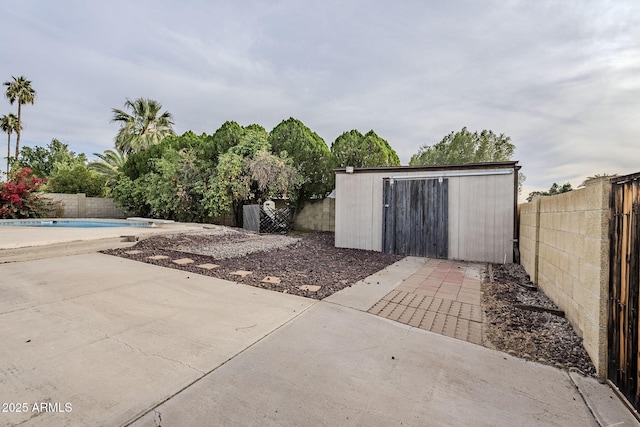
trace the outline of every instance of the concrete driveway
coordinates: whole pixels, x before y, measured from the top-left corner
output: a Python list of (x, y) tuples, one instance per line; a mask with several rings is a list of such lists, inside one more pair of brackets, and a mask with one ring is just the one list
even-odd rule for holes
[(425, 261), (420, 259), (405, 259), (375, 276), (322, 302), (263, 290), (212, 278), (94, 253), (15, 263), (0, 264), (0, 398), (0, 425), (143, 425), (147, 426), (272, 425), (351, 425), (482, 426), (543, 425), (560, 426), (637, 425), (606, 385), (553, 368), (525, 361), (480, 346), (421, 330), (367, 313), (367, 309)]

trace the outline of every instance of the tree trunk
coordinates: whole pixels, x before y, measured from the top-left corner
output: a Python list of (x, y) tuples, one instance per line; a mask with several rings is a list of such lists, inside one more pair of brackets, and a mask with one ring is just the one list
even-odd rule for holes
[(15, 150), (14, 152), (16, 159), (18, 158), (19, 150), (20, 139), (22, 126), (21, 117), (21, 103), (19, 98), (18, 101), (18, 128), (16, 129), (16, 133), (17, 133)]
[(7, 167), (6, 171), (7, 175), (7, 182), (9, 179), (9, 174), (10, 156), (10, 139), (11, 133), (7, 131), (8, 135), (7, 156)]

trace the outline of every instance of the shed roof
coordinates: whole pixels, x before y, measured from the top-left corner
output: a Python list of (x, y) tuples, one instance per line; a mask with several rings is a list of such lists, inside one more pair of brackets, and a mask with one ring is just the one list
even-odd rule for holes
[[(461, 170), (497, 169), (519, 169), (522, 167), (518, 165), (518, 161), (510, 161), (506, 162), (492, 162), (476, 163), (456, 165), (405, 166), (383, 167), (376, 167), (354, 168), (354, 173), (390, 172), (417, 172), (438, 171)], [(346, 173), (346, 168), (338, 168), (334, 170), (337, 174), (342, 173)]]

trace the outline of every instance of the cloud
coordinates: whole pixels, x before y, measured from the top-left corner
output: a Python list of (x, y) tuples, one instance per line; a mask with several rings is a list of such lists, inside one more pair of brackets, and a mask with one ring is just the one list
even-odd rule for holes
[(158, 100), (175, 116), (177, 132), (213, 133), (226, 119), (245, 124), (258, 123), (269, 129), (291, 116), (298, 118), (330, 143), (345, 130), (374, 130), (394, 147), (405, 164), (422, 144), (435, 144), (445, 135), (466, 126), (472, 130), (490, 129), (511, 136), (530, 187), (547, 190), (553, 181), (579, 183), (587, 176), (602, 172), (635, 173), (639, 134), (640, 4), (632, 0), (573, 3), (550, 1), (437, 2), (433, 1), (377, 2), (374, 8), (366, 1), (188, 1), (177, 4), (168, 1), (108, 2), (22, 0), (8, 9), (0, 31), (1, 38), (15, 42), (0, 45), (0, 76), (27, 75), (38, 92), (36, 105), (25, 107), (24, 143), (44, 145), (54, 137), (68, 142), (74, 151), (98, 152), (111, 147), (117, 126), (110, 122), (112, 108), (120, 108), (127, 98), (148, 97)]

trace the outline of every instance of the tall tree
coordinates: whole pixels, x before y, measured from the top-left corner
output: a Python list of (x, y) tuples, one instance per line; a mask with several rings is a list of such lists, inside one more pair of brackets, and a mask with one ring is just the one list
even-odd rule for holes
[(159, 102), (151, 99), (139, 98), (133, 101), (128, 98), (124, 105), (126, 109), (131, 110), (132, 115), (123, 110), (117, 109), (112, 109), (113, 115), (112, 122), (120, 123), (121, 126), (115, 139), (115, 147), (126, 154), (142, 151), (161, 142), (164, 137), (171, 135), (175, 135), (173, 128), (173, 115), (167, 111), (161, 112), (162, 106)]
[(409, 165), (413, 166), (426, 165), (453, 165), (500, 161), (509, 161), (514, 154), (515, 146), (510, 143), (510, 137), (503, 134), (497, 135), (490, 130), (470, 133), (464, 126), (460, 132), (452, 132), (435, 145), (431, 146), (425, 145), (421, 146), (417, 154), (413, 155), (410, 160)]
[(232, 210), (237, 224), (241, 223), (242, 206), (249, 197), (252, 182), (251, 173), (247, 164), (248, 160), (252, 159), (257, 152), (269, 150), (268, 135), (265, 129), (258, 125), (250, 125), (241, 129), (240, 134), (234, 124), (233, 129), (233, 135), (238, 136), (237, 143), (219, 157), (215, 172), (211, 177), (209, 181), (211, 189), (205, 197), (203, 202), (213, 217)]
[(389, 145), (387, 141), (381, 138), (372, 130), (363, 136), (358, 130), (352, 130), (341, 135), (334, 141), (331, 147), (331, 151), (335, 157), (338, 168), (347, 166), (360, 167), (397, 166), (401, 164), (398, 156), (394, 149)]
[(298, 172), (302, 178), (292, 198), (295, 202), (297, 210), (305, 200), (324, 197), (334, 188), (333, 157), (327, 145), (322, 138), (297, 119), (291, 118), (283, 121), (274, 128), (269, 135), (269, 140), (273, 154), (291, 158)]
[[(472, 163), (498, 162), (511, 160), (516, 147), (510, 141), (510, 137), (503, 134), (496, 135), (491, 129), (472, 133), (464, 126), (461, 131), (449, 133), (439, 142), (432, 146), (424, 145), (420, 147), (418, 153), (412, 156), (409, 163), (410, 166), (431, 165), (456, 165)], [(526, 177), (521, 171), (518, 175), (518, 191), (521, 192)]]
[(21, 149), (20, 154), (17, 158), (17, 166), (22, 168), (26, 167), (32, 170), (33, 174), (40, 178), (49, 178), (56, 168), (60, 166), (73, 166), (77, 164), (86, 165), (87, 159), (84, 153), (77, 154), (69, 150), (68, 145), (55, 138), (54, 137), (46, 147), (37, 146), (33, 147), (26, 146)]
[(0, 129), (4, 132), (8, 134), (7, 157), (7, 170), (6, 168), (7, 176), (9, 173), (10, 166), (11, 148), (11, 144), (10, 139), (13, 132), (17, 133), (20, 128), (20, 124), (16, 115), (11, 113), (0, 118)]
[(210, 190), (204, 196), (203, 204), (212, 217), (219, 215), (232, 210), (237, 224), (241, 221), (242, 206), (250, 201), (263, 200), (273, 197), (287, 197), (300, 181), (299, 171), (294, 167), (292, 159), (287, 157), (283, 152), (279, 157), (270, 152), (270, 146), (267, 140), (269, 136), (262, 126), (253, 124), (242, 128), (237, 144), (229, 148), (227, 152), (221, 155), (215, 171), (209, 182)]
[(31, 85), (31, 81), (27, 80), (24, 76), (16, 77), (12, 76), (13, 81), (7, 81), (3, 83), (7, 88), (5, 94), (11, 105), (17, 101), (18, 103), (17, 117), (19, 125), (16, 131), (17, 138), (16, 139), (16, 143), (15, 152), (17, 157), (19, 151), (20, 142), (21, 136), (21, 131), (23, 127), (21, 116), (21, 106), (24, 104), (34, 104), (36, 93)]
[(214, 146), (216, 151), (216, 155), (220, 155), (226, 153), (230, 148), (239, 144), (245, 131), (244, 128), (234, 121), (227, 121), (218, 128), (212, 136)]

